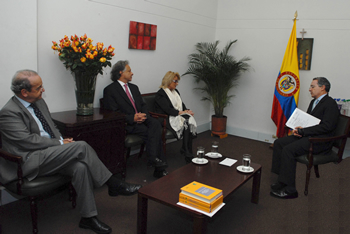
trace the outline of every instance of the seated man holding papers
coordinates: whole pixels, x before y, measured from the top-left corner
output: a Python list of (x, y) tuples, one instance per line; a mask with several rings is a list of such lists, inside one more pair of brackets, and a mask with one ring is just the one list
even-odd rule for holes
[[(339, 109), (334, 99), (328, 96), (330, 88), (330, 83), (325, 77), (318, 77), (313, 79), (309, 89), (309, 91), (313, 99), (308, 107), (307, 114), (299, 110), (290, 117), (291, 121), (287, 121), (287, 126), (293, 126), (300, 121), (300, 117), (302, 117), (302, 121), (298, 123), (304, 123), (307, 125), (303, 126), (297, 125), (297, 127), (293, 128), (292, 135), (278, 139), (274, 142), (272, 166), (271, 171), (276, 174), (279, 175), (276, 183), (271, 185), (271, 195), (275, 197), (286, 199), (291, 198), (298, 198), (298, 193), (295, 185), (296, 163), (295, 157), (302, 155), (307, 153), (310, 145), (309, 141), (309, 137), (328, 137), (333, 136), (339, 116)], [(331, 150), (332, 143), (314, 144), (314, 153), (318, 153), (324, 151)], [(306, 124), (312, 120), (312, 116), (317, 118), (320, 121), (318, 125), (317, 122)], [(298, 120), (294, 119), (295, 115), (300, 115)]]

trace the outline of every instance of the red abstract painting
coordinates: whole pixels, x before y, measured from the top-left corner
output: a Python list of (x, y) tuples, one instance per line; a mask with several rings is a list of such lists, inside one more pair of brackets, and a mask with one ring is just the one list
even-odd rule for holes
[(129, 40), (129, 49), (153, 50), (157, 50), (156, 49), (157, 25), (155, 25), (143, 23), (132, 21), (130, 21)]

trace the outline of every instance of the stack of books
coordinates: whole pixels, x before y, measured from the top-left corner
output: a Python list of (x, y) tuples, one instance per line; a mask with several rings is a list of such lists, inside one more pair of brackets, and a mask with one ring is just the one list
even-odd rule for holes
[(179, 202), (192, 207), (203, 211), (209, 213), (213, 212), (216, 209), (223, 203), (223, 197), (222, 190), (213, 187), (194, 181), (189, 184), (181, 188), (181, 191), (179, 195)]

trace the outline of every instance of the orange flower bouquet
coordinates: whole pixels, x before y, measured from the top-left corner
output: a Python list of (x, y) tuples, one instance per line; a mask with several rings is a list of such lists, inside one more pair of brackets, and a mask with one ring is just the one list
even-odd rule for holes
[(114, 49), (111, 45), (107, 48), (105, 48), (103, 43), (99, 42), (94, 46), (90, 37), (89, 39), (86, 35), (79, 37), (76, 35), (70, 37), (66, 36), (58, 42), (53, 41), (52, 49), (59, 52), (59, 59), (62, 61), (66, 68), (71, 70), (71, 72), (76, 73), (87, 72), (97, 74), (103, 74), (103, 68), (107, 66), (111, 66), (110, 61), (114, 55)]
[(77, 115), (93, 115), (93, 105), (96, 82), (96, 78), (98, 74), (103, 74), (103, 68), (107, 66), (112, 66), (110, 61), (114, 55), (114, 49), (111, 45), (107, 48), (105, 48), (103, 43), (99, 42), (95, 45), (92, 44), (92, 40), (85, 35), (79, 38), (76, 34), (70, 38), (66, 36), (58, 42), (60, 43), (53, 41), (52, 49), (59, 52), (59, 58), (63, 63), (66, 68), (70, 70), (75, 80), (76, 85), (75, 89), (77, 104)]

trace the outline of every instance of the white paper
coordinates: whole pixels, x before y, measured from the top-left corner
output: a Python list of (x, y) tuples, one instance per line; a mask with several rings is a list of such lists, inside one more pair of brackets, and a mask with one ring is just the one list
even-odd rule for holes
[(195, 211), (199, 212), (208, 216), (211, 217), (217, 213), (225, 204), (226, 203), (223, 203), (217, 208), (212, 212), (210, 213), (200, 210), (190, 206), (184, 204), (180, 202), (178, 202), (177, 205), (179, 205)]
[(225, 159), (219, 163), (219, 164), (231, 167), (233, 164), (237, 162), (237, 160), (228, 158)]
[(291, 116), (288, 120), (286, 124), (286, 126), (292, 129), (295, 129), (296, 127), (300, 127), (304, 128), (314, 126), (319, 124), (320, 123), (320, 119), (317, 118), (297, 108), (296, 108)]

